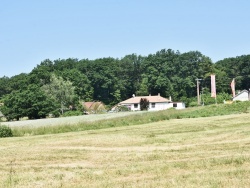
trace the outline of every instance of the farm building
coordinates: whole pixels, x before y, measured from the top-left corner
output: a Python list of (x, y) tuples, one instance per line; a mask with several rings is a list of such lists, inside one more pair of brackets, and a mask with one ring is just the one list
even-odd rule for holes
[(246, 101), (250, 100), (250, 92), (246, 90), (243, 90), (236, 95), (235, 96), (234, 98), (233, 96), (233, 101)]
[(101, 102), (84, 102), (83, 105), (84, 108), (87, 113), (100, 113), (106, 111), (105, 105)]
[(171, 108), (181, 109), (185, 108), (185, 104), (181, 102), (173, 102), (171, 101), (171, 97), (168, 99), (163, 97), (159, 94), (155, 96), (148, 95), (150, 96), (137, 96), (133, 95), (133, 97), (119, 103), (119, 105), (125, 106), (129, 108), (129, 109), (133, 111), (137, 111), (140, 110), (140, 103), (141, 99), (147, 99), (149, 102), (149, 106), (148, 111), (156, 111), (163, 110)]

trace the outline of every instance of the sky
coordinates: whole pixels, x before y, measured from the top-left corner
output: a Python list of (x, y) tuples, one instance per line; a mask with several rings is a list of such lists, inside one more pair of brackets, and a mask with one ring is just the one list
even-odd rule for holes
[(163, 49), (171, 49), (183, 53), (191, 51), (199, 51), (204, 55), (210, 57), (214, 63), (225, 58), (233, 57), (250, 54), (250, 26), (249, 22), (250, 16), (250, 0), (244, 0), (128, 0), (0, 0), (0, 77), (6, 76), (11, 77), (23, 73), (29, 73), (38, 65), (46, 59), (54, 60), (59, 59), (75, 58), (79, 59), (94, 59), (106, 57), (120, 58), (133, 53), (144, 56), (155, 53)]

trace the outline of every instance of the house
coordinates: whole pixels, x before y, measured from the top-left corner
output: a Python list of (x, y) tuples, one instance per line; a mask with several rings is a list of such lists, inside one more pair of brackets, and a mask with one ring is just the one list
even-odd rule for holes
[(84, 108), (86, 113), (88, 114), (91, 113), (100, 113), (106, 111), (105, 105), (101, 102), (84, 102), (83, 105)]
[(246, 90), (243, 90), (236, 95), (235, 96), (234, 98), (233, 96), (233, 101), (246, 101), (250, 100), (250, 92)]
[(159, 94), (155, 96), (148, 95), (150, 96), (137, 96), (133, 95), (133, 97), (119, 103), (119, 105), (125, 106), (129, 108), (130, 110), (135, 111), (139, 111), (140, 109), (140, 102), (142, 98), (148, 99), (149, 103), (148, 111), (156, 111), (163, 110), (174, 107), (174, 108), (179, 109), (185, 108), (185, 104), (181, 102), (174, 102), (174, 104), (171, 100), (171, 96), (169, 99), (163, 97)]

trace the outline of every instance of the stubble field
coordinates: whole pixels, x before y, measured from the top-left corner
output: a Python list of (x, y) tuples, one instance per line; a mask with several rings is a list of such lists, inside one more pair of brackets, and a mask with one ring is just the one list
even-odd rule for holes
[(249, 187), (250, 183), (250, 122), (249, 113), (243, 114), (191, 119), (176, 119), (147, 124), (78, 132), (46, 135), (9, 138), (2, 138), (0, 142), (1, 153), (0, 158), (0, 186), (5, 187), (72, 187), (226, 187)]

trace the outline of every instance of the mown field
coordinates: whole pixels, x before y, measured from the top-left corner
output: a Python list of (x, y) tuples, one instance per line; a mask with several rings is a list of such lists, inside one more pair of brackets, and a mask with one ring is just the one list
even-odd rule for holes
[(250, 183), (250, 113), (237, 114), (211, 117), (189, 118), (182, 118), (165, 120), (137, 125), (123, 126), (64, 133), (6, 138), (1, 138), (0, 143), (1, 154), (0, 159), (0, 187), (22, 187), (26, 188), (41, 187), (126, 187), (241, 187), (249, 187)]

